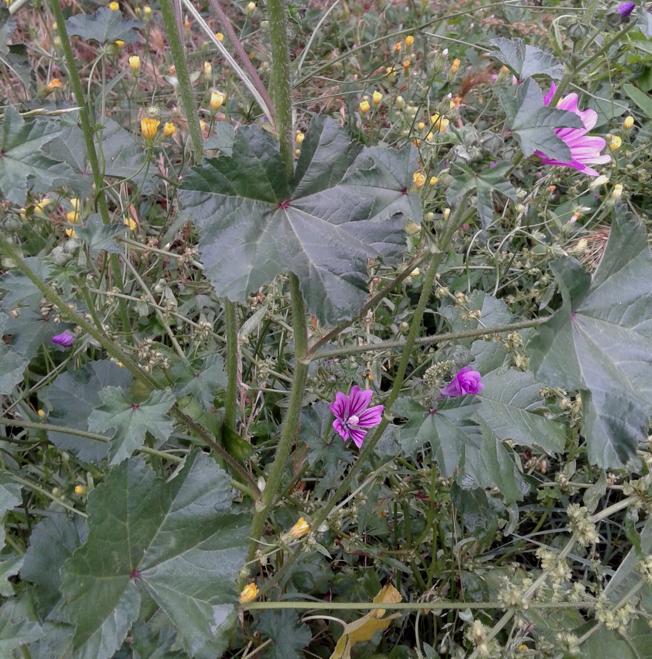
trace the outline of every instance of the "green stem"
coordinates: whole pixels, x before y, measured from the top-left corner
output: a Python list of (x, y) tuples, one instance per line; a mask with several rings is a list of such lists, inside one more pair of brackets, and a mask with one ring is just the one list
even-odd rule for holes
[(193, 98), (190, 78), (183, 46), (177, 25), (172, 0), (160, 0), (161, 12), (173, 62), (175, 67), (175, 74), (178, 81), (178, 92), (188, 125), (191, 141), (194, 161), (196, 165), (201, 162), (203, 155), (203, 143), (199, 121)]
[(258, 541), (263, 533), (265, 521), (271, 507), (274, 503), (281, 488), (284, 474), (292, 445), (295, 439), (300, 417), (309, 363), (305, 358), (308, 342), (305, 310), (298, 278), (291, 273), (290, 278), (290, 287), (292, 303), (292, 312), (295, 348), (295, 365), (288, 406), (275, 455), (260, 502), (256, 509), (250, 534), (251, 542), (249, 550), (249, 560), (253, 559), (255, 555)]
[[(476, 609), (506, 609), (505, 604), (496, 601), (482, 602), (468, 602), (439, 600), (435, 601), (393, 603), (355, 602), (285, 601), (265, 601), (253, 602), (241, 605), (243, 610), (276, 610), (283, 609), (306, 610), (386, 610), (390, 611), (435, 610)], [(529, 608), (548, 609), (561, 609), (565, 608), (580, 609), (590, 609), (595, 607), (595, 601), (584, 601), (580, 602), (529, 602)]]
[[(76, 102), (79, 107), (79, 115), (89, 163), (93, 177), (96, 201), (103, 224), (111, 224), (103, 182), (103, 173), (100, 167), (94, 140), (94, 128), (92, 124), (88, 105), (85, 98), (80, 76), (76, 66), (75, 57), (67, 31), (63, 11), (59, 0), (50, 0), (51, 7), (57, 26), (57, 30), (61, 43), (71, 86)], [(116, 285), (120, 290), (124, 289), (118, 256), (111, 253), (110, 258), (111, 269)], [(119, 308), (122, 327), (127, 336), (131, 336), (131, 327), (127, 307), (125, 301), (119, 301)]]
[(272, 65), (271, 80), (271, 90), (274, 102), (277, 134), (280, 146), (280, 154), (289, 178), (293, 175), (293, 145), (290, 76), (290, 68), (285, 0), (268, 0), (267, 5), (271, 46)]
[(237, 411), (238, 369), (238, 334), (235, 304), (228, 300), (224, 299), (226, 345), (227, 355), (226, 363), (227, 379), (227, 385), (225, 395), (225, 404), (224, 423), (227, 428), (233, 431), (236, 429)]
[[(549, 317), (541, 318), (513, 323), (500, 326), (483, 328), (440, 334), (432, 336), (417, 338), (413, 345), (418, 346), (435, 344), (508, 332), (539, 326), (548, 321)], [(321, 351), (309, 357), (311, 361), (329, 358), (347, 356), (355, 354), (374, 351), (391, 350), (405, 347), (407, 340), (386, 341), (377, 343), (344, 347)]]

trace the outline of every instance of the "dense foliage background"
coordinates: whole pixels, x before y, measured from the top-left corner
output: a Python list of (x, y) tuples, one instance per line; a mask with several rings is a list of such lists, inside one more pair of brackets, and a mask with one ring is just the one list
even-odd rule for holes
[[(576, 2), (304, 2), (117, 2), (14, 0), (0, 10), (0, 255), (0, 657), (183, 657), (621, 657), (652, 657), (652, 441), (652, 259), (649, 251), (652, 15), (644, 3)], [(342, 407), (353, 384), (371, 393), (368, 428), (343, 442), (364, 412)]]

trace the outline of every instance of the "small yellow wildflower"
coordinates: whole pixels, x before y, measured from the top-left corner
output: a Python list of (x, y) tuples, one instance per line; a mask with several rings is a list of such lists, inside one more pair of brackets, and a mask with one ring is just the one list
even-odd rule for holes
[(79, 218), (79, 214), (77, 210), (73, 210), (66, 212), (65, 217), (66, 217), (66, 221), (73, 224), (77, 223)]
[(448, 220), (450, 216), (451, 210), (450, 208), (445, 208), (443, 212), (443, 220), (446, 221)]
[(297, 129), (295, 136), (295, 142), (297, 145), (301, 145), (305, 139), (305, 135), (302, 131), (298, 130)]
[(633, 116), (630, 115), (626, 117), (625, 118), (623, 122), (623, 127), (626, 131), (627, 130), (631, 129), (634, 125), (635, 121)]
[(405, 106), (405, 101), (403, 97), (399, 95), (399, 96), (396, 97), (395, 106), (396, 104), (397, 109), (402, 110)]
[(437, 113), (430, 116), (430, 121), (433, 126), (438, 132), (442, 133), (446, 131), (448, 127), (450, 122), (447, 118), (443, 117)]
[(439, 180), (437, 176), (431, 176), (429, 180), (429, 184), (432, 186), (435, 186), (438, 182)]
[(46, 411), (44, 409), (40, 408), (39, 410), (38, 408), (37, 414), (39, 418), (45, 418), (47, 415)]
[(75, 210), (79, 210), (81, 205), (81, 200), (78, 198), (73, 197), (69, 200), (70, 202), (71, 207)]
[(208, 81), (212, 79), (212, 65), (209, 61), (204, 61), (202, 67), (202, 71), (204, 79)]
[(224, 34), (220, 32), (216, 32), (215, 35), (216, 39), (220, 42), (223, 42), (224, 40)]
[(164, 137), (171, 137), (175, 135), (177, 131), (177, 129), (174, 123), (170, 122), (166, 122), (164, 125), (163, 129), (163, 133)]
[(140, 122), (141, 133), (146, 142), (152, 142), (155, 138), (161, 122), (157, 119), (150, 117), (143, 117)]
[(140, 71), (141, 65), (141, 61), (139, 55), (133, 55), (128, 58), (128, 63), (132, 73), (136, 74)]
[(398, 53), (400, 53), (402, 49), (402, 44), (401, 42), (397, 42), (393, 44), (392, 48), (393, 52)]
[(125, 41), (120, 39), (118, 39), (114, 41), (114, 45), (118, 48), (120, 48), (124, 47), (125, 43)]
[(623, 192), (623, 185), (621, 184), (616, 184), (613, 189), (611, 194), (611, 198), (615, 201), (617, 201), (621, 199)]
[(619, 149), (622, 145), (622, 139), (620, 136), (614, 135), (609, 139), (608, 146), (611, 151), (615, 151)]
[(111, 11), (118, 11), (120, 10), (120, 6), (118, 2), (114, 1), (113, 1), (109, 3), (108, 6)]
[(259, 591), (257, 586), (255, 582), (251, 582), (244, 587), (240, 594), (239, 600), (241, 604), (245, 604), (254, 601), (258, 596)]
[(310, 530), (310, 526), (304, 517), (300, 517), (297, 521), (287, 533), (287, 537), (291, 539), (299, 539), (304, 536), (308, 534)]
[(202, 119), (200, 119), (200, 127), (201, 131), (204, 136), (207, 136), (208, 132), (209, 125)]
[(405, 43), (406, 47), (410, 48), (413, 46), (414, 42), (414, 37), (413, 35), (409, 35), (405, 37)]
[(256, 11), (257, 7), (256, 3), (252, 2), (249, 2), (246, 6), (245, 10), (247, 15), (251, 15)]
[(87, 486), (82, 484), (77, 484), (74, 488), (74, 493), (79, 496), (82, 496), (86, 494), (87, 490)]
[(359, 111), (362, 113), (360, 114), (364, 114), (368, 113), (371, 107), (369, 102), (366, 97), (359, 103)]
[(152, 8), (148, 5), (144, 5), (142, 10), (144, 18), (147, 20), (151, 18), (152, 14)]
[(226, 95), (219, 91), (215, 90), (211, 92), (209, 105), (210, 109), (214, 112), (218, 111), (224, 103), (226, 99)]
[(455, 58), (451, 64), (450, 71), (451, 75), (455, 75), (458, 71), (460, 67), (461, 63), (461, 59)]
[(407, 57), (409, 58), (404, 58), (402, 61), (402, 66), (404, 70), (408, 70), (412, 63), (412, 62), (411, 58)]
[(413, 182), (416, 188), (420, 189), (424, 186), (426, 181), (426, 177), (424, 173), (418, 171), (413, 174)]
[(417, 124), (417, 128), (420, 130), (422, 130), (424, 129), (426, 124), (422, 121), (419, 121)]
[(123, 223), (130, 231), (134, 231), (137, 229), (138, 225), (135, 219), (130, 215), (127, 215), (123, 217)]
[(383, 94), (377, 90), (373, 92), (372, 97), (372, 101), (375, 106), (377, 106), (381, 104), (383, 98)]
[(58, 78), (53, 78), (47, 83), (46, 88), (47, 92), (50, 93), (57, 89), (62, 89), (63, 85), (62, 81)]

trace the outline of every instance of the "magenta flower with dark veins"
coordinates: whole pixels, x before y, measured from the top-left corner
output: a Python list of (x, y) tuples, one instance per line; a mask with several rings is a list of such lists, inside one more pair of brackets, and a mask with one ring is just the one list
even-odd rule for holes
[[(578, 107), (578, 96), (574, 92), (559, 100), (556, 108), (577, 114), (584, 125), (584, 128), (555, 128), (555, 134), (569, 147), (571, 158), (567, 161), (560, 161), (549, 157), (541, 151), (534, 152), (544, 164), (573, 168), (590, 176), (598, 176), (599, 173), (587, 165), (608, 163), (611, 159), (609, 155), (602, 155), (601, 151), (607, 146), (605, 140), (600, 137), (587, 135), (588, 131), (595, 127), (597, 120), (597, 113), (591, 109), (581, 111)], [(556, 89), (556, 85), (552, 83), (549, 91), (544, 98), (544, 104), (549, 105), (553, 99)]]
[(440, 393), (444, 396), (451, 397), (460, 397), (466, 395), (472, 395), (480, 393), (484, 389), (484, 385), (481, 380), (481, 374), (477, 371), (468, 366), (459, 370), (455, 375), (450, 383), (441, 389)]
[(636, 2), (622, 2), (617, 6), (616, 11), (622, 18), (626, 18), (630, 16), (636, 6)]
[(56, 345), (66, 348), (68, 348), (72, 346), (75, 340), (75, 335), (67, 329), (65, 331), (52, 337), (51, 342)]
[(380, 405), (368, 407), (373, 394), (372, 390), (360, 390), (359, 386), (353, 385), (348, 395), (342, 392), (337, 392), (335, 400), (329, 407), (335, 418), (332, 425), (334, 429), (345, 442), (351, 438), (357, 447), (361, 448), (368, 430), (381, 423), (384, 406)]

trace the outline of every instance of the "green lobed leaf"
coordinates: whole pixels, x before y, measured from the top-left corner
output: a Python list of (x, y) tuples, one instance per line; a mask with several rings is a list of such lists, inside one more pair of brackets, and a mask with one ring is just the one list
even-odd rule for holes
[(203, 364), (201, 369), (193, 370), (182, 362), (177, 363), (172, 369), (176, 386), (175, 391), (176, 397), (191, 396), (200, 403), (208, 411), (213, 408), (217, 391), (225, 389), (227, 380), (222, 357), (216, 353), (208, 357)]
[(262, 656), (271, 659), (300, 659), (304, 656), (301, 652), (310, 642), (312, 638), (312, 633), (307, 625), (299, 622), (299, 615), (294, 611), (286, 610), (261, 612), (255, 626), (264, 636), (272, 640), (271, 644), (267, 646)]
[(0, 472), (0, 551), (4, 546), (5, 540), (4, 517), (7, 512), (21, 503), (21, 486), (13, 480), (9, 474)]
[[(59, 375), (52, 384), (42, 390), (38, 395), (49, 410), (48, 423), (84, 430), (88, 430), (88, 419), (92, 412), (100, 404), (99, 391), (105, 387), (129, 387), (132, 377), (127, 370), (118, 366), (109, 360), (98, 360), (87, 364), (80, 369), (67, 371)], [(80, 460), (91, 462), (97, 462), (103, 459), (109, 452), (108, 434), (106, 443), (60, 432), (48, 431), (48, 439), (60, 449), (71, 451), (77, 455)]]
[(66, 22), (68, 34), (72, 36), (78, 36), (86, 40), (92, 40), (101, 44), (110, 43), (121, 40), (127, 43), (133, 43), (139, 39), (136, 31), (142, 24), (137, 21), (125, 19), (120, 11), (113, 11), (105, 6), (92, 15), (80, 14), (69, 17)]
[(25, 121), (12, 106), (8, 106), (4, 113), (4, 117), (0, 126), (0, 195), (7, 200), (20, 205), (24, 204), (28, 192), (41, 193), (66, 182), (72, 172), (66, 165), (46, 155), (43, 151), (44, 145), (56, 138), (61, 132), (59, 121), (42, 119)]
[(12, 651), (27, 643), (37, 640), (43, 633), (40, 625), (37, 620), (28, 598), (24, 596), (20, 598), (9, 598), (0, 609), (0, 657), (13, 657)]
[(537, 376), (550, 385), (581, 391), (584, 413), (582, 432), (587, 441), (590, 462), (606, 469), (622, 467), (634, 456), (638, 443), (646, 438), (652, 406), (652, 294), (652, 256), (648, 247), (645, 227), (630, 217), (620, 216), (614, 220), (604, 256), (592, 279), (573, 262), (559, 263), (555, 268), (564, 302), (551, 320), (542, 327), (529, 346)]
[(62, 589), (65, 601), (64, 611), (75, 626), (75, 659), (108, 659), (118, 650), (139, 612), (142, 594), (146, 593), (170, 618), (189, 656), (213, 659), (225, 650), (227, 642), (225, 635), (234, 620), (234, 604), (237, 600), (235, 581), (244, 564), (250, 519), (245, 514), (232, 513), (233, 495), (228, 476), (208, 455), (196, 451), (187, 457), (182, 470), (170, 481), (161, 480), (139, 457), (126, 460), (110, 472), (104, 481), (88, 497), (89, 538), (65, 563), (62, 574)]
[(490, 54), (510, 68), (519, 79), (523, 80), (539, 74), (545, 74), (554, 79), (560, 79), (563, 74), (563, 65), (550, 53), (534, 46), (527, 44), (521, 39), (494, 38), (489, 42), (498, 49)]
[(554, 129), (564, 127), (583, 128), (583, 124), (580, 118), (573, 113), (544, 105), (544, 96), (539, 86), (533, 79), (530, 78), (515, 88), (511, 88), (500, 95), (500, 100), (506, 113), (510, 129), (519, 142), (523, 154), (527, 157), (533, 154), (537, 151), (541, 151), (549, 157), (562, 161), (570, 160), (570, 151), (568, 147), (555, 133)]
[(95, 408), (88, 417), (88, 429), (93, 432), (102, 433), (113, 430), (108, 454), (111, 464), (116, 464), (127, 458), (144, 445), (147, 433), (154, 437), (156, 447), (161, 446), (168, 439), (174, 428), (174, 424), (166, 414), (175, 402), (175, 396), (170, 391), (153, 391), (145, 401), (135, 402), (122, 388), (110, 386), (99, 391), (100, 405)]
[(641, 109), (648, 119), (652, 119), (652, 100), (649, 95), (643, 92), (632, 84), (628, 83), (623, 85), (623, 89), (632, 101)]
[(400, 151), (378, 147), (359, 149), (332, 119), (314, 121), (306, 137), (294, 180), (287, 180), (282, 166), (276, 141), (258, 127), (243, 127), (236, 134), (232, 156), (209, 160), (183, 180), (179, 198), (185, 214), (193, 220), (199, 231), (199, 250), (207, 276), (219, 294), (235, 301), (246, 301), (247, 294), (266, 284), (283, 271), (298, 275), (308, 309), (324, 323), (334, 323), (353, 316), (367, 299), (367, 261), (373, 257), (393, 258), (399, 254), (404, 244), (403, 228), (408, 218), (419, 222), (422, 212), (417, 196), (408, 193), (417, 156), (410, 147)]
[[(23, 373), (29, 361), (26, 357), (12, 350), (11, 346), (0, 340), (0, 395), (7, 395), (11, 394), (13, 390), (23, 379)], [(9, 318), (6, 314), (0, 312), (0, 336), (7, 334), (6, 329)]]

